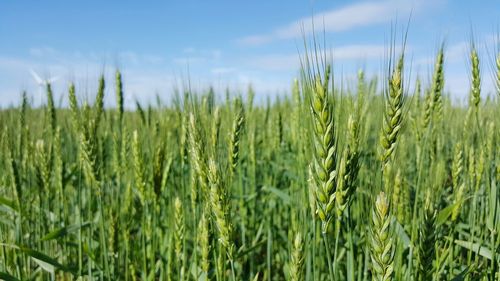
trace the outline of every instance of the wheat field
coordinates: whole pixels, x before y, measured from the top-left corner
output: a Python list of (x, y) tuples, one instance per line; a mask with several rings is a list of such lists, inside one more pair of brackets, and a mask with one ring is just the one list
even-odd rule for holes
[[(325, 60), (303, 56), (301, 75), (290, 85), (290, 94), (265, 102), (254, 102), (255, 91), (216, 93), (211, 89), (201, 92), (180, 92), (170, 101), (147, 105), (136, 104), (136, 110), (127, 110), (123, 100), (127, 84), (117, 69), (115, 82), (100, 79), (94, 100), (84, 100), (72, 84), (67, 91), (69, 108), (56, 108), (50, 83), (46, 88), (47, 104), (40, 108), (31, 107), (25, 92), (18, 107), (0, 111), (0, 280), (407, 280), (500, 280), (500, 196), (497, 188), (500, 178), (500, 52), (491, 57), (479, 57), (473, 44), (469, 49), (470, 93), (469, 103), (455, 103), (445, 91), (446, 48), (440, 48), (435, 55), (435, 64), (428, 76), (408, 75), (409, 61), (402, 53), (394, 53), (388, 61), (385, 77), (367, 77), (361, 70), (354, 85), (347, 88)], [(116, 106), (104, 107), (105, 88), (115, 88)], [(481, 79), (492, 79), (496, 85), (496, 93), (483, 93)]]

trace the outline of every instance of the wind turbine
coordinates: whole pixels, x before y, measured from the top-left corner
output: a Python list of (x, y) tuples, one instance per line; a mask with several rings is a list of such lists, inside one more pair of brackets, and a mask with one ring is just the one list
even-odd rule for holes
[(42, 93), (43, 89), (47, 87), (47, 85), (51, 84), (57, 81), (60, 77), (58, 76), (52, 77), (44, 80), (32, 69), (30, 69), (30, 72), (35, 81), (39, 87), (39, 95), (40, 105), (42, 105)]

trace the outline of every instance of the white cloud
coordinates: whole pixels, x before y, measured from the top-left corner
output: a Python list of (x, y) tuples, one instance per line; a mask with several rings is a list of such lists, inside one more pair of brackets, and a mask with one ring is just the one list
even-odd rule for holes
[(252, 36), (248, 36), (238, 39), (237, 42), (242, 45), (262, 45), (271, 41), (272, 41), (275, 36), (271, 35), (250, 35)]
[(55, 54), (56, 52), (53, 48), (49, 47), (34, 47), (29, 49), (29, 52), (31, 56), (38, 57), (51, 56)]
[(197, 64), (208, 63), (212, 63), (221, 59), (223, 53), (219, 50), (199, 50), (192, 47), (188, 47), (183, 50), (183, 55), (173, 58), (173, 62), (182, 66)]
[(294, 21), (284, 26), (278, 27), (268, 34), (253, 35), (241, 38), (237, 40), (240, 44), (255, 45), (261, 45), (277, 39), (290, 39), (312, 34), (314, 30), (317, 32), (336, 32), (345, 31), (360, 27), (387, 22), (395, 20), (397, 16), (408, 17), (411, 11), (415, 11), (422, 6), (424, 1), (409, 1), (385, 0), (383, 1), (370, 1), (358, 3), (343, 7), (338, 9), (334, 9), (315, 14), (311, 17), (304, 17)]
[[(364, 45), (360, 44), (355, 44), (351, 45), (346, 45), (332, 48), (332, 50), (326, 51), (327, 60), (333, 60), (334, 63), (339, 62), (345, 62), (347, 61), (355, 63), (373, 59), (382, 60), (387, 51), (387, 47), (375, 44), (368, 44)], [(271, 70), (286, 70), (297, 71), (300, 67), (300, 57), (304, 54), (293, 53), (295, 54), (271, 54), (252, 57), (245, 59), (245, 63), (250, 66), (260, 69)], [(326, 50), (319, 50), (318, 54), (324, 54)]]
[(211, 73), (215, 75), (222, 75), (236, 72), (237, 70), (236, 68), (230, 67), (216, 67), (211, 69)]
[(148, 54), (139, 54), (135, 52), (130, 51), (126, 51), (124, 52), (120, 52), (118, 55), (118, 59), (126, 63), (139, 64), (160, 64), (164, 62), (164, 58), (160, 56)]

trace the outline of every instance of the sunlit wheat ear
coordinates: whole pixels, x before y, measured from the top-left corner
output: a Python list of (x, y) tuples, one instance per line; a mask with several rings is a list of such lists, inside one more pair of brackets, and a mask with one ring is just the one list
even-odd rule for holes
[(233, 121), (233, 125), (230, 137), (229, 152), (229, 162), (230, 166), (229, 168), (230, 176), (233, 177), (240, 155), (240, 141), (245, 119), (243, 105), (241, 99), (237, 98), (235, 101), (234, 110), (237, 111)]
[(337, 230), (340, 226), (340, 223), (343, 212), (347, 205), (347, 200), (346, 196), (348, 187), (346, 186), (348, 185), (346, 171), (346, 163), (349, 156), (349, 152), (347, 147), (342, 154), (338, 171), (338, 178), (336, 182), (335, 196), (336, 212), (336, 226)]
[(119, 240), (118, 234), (119, 234), (120, 229), (117, 229), (118, 222), (117, 217), (110, 209), (108, 216), (110, 217), (110, 222), (109, 227), (107, 233), (109, 249), (109, 252), (114, 256), (116, 253), (118, 246), (117, 248), (117, 243)]
[(434, 260), (436, 257), (435, 245), (436, 241), (436, 213), (430, 204), (426, 204), (424, 211), (424, 216), (420, 225), (419, 230), (417, 253), (418, 280), (423, 281), (432, 280), (434, 270), (433, 265)]
[(132, 151), (134, 164), (135, 182), (136, 188), (140, 197), (141, 204), (144, 204), (145, 200), (147, 200), (146, 188), (145, 175), (145, 170), (142, 153), (141, 144), (137, 131), (134, 131), (132, 141)]
[(428, 89), (429, 90), (425, 90), (424, 103), (424, 107), (422, 121), (422, 125), (423, 129), (427, 128), (429, 126), (432, 116), (433, 109), (434, 105), (434, 99), (432, 93), (432, 91)]
[(75, 91), (75, 87), (73, 83), (71, 83), (69, 87), (69, 102), (71, 115), (73, 128), (75, 132), (79, 132), (81, 127), (80, 120), (80, 114), (78, 106), (78, 104)]
[(357, 90), (358, 98), (362, 98), (366, 95), (367, 87), (366, 88), (365, 74), (363, 70), (364, 69), (359, 69), (357, 75), (357, 81), (358, 79)]
[(116, 95), (116, 99), (118, 114), (118, 118), (121, 123), (122, 117), (123, 119), (124, 105), (124, 98), (122, 80), (122, 76), (120, 71), (116, 69), (115, 78)]
[(203, 211), (200, 218), (198, 226), (198, 236), (197, 234), (200, 256), (200, 262), (201, 268), (204, 274), (208, 277), (210, 266), (210, 261), (209, 256), (211, 247), (209, 241), (209, 224), (206, 215), (205, 211)]
[(477, 158), (477, 162), (476, 162), (474, 174), (475, 174), (475, 191), (477, 192), (479, 190), (481, 183), (485, 167), (485, 159), (486, 161), (485, 151), (482, 147), (480, 150), (479, 157)]
[(176, 256), (177, 262), (177, 267), (179, 271), (179, 275), (181, 279), (184, 278), (185, 262), (184, 250), (185, 230), (185, 221), (183, 205), (179, 197), (176, 197), (174, 201), (174, 221), (175, 225), (174, 234), (174, 251)]
[(403, 188), (402, 182), (401, 171), (398, 169), (395, 176), (394, 181), (392, 193), (392, 209), (399, 223), (403, 224), (404, 220), (404, 201), (403, 203), (404, 198), (402, 197), (403, 193), (402, 187)]
[(104, 102), (105, 86), (105, 82), (104, 77), (102, 74), (99, 79), (99, 84), (94, 106), (95, 107), (94, 126), (91, 131), (95, 136), (97, 133), (97, 129), (100, 123), (102, 116), (104, 112)]
[(336, 195), (335, 193), (337, 210), (337, 221), (340, 222), (341, 216), (345, 209), (351, 201), (356, 189), (356, 181), (359, 169), (359, 162), (358, 164), (359, 154), (358, 150), (359, 142), (359, 130), (357, 121), (351, 114), (348, 119), (347, 129), (348, 133), (348, 142), (341, 159), (338, 177)]
[(470, 55), (471, 71), (471, 80), (470, 101), (471, 105), (477, 110), (479, 106), (480, 101), (481, 85), (481, 79), (480, 72), (479, 57), (476, 49), (474, 45), (473, 45), (471, 49)]
[(442, 90), (444, 86), (444, 74), (443, 70), (444, 66), (444, 48), (445, 47), (441, 46), (436, 57), (434, 68), (434, 73), (433, 73), (431, 89), (434, 101), (433, 106), (436, 113), (438, 120), (442, 117), (443, 112)]
[(470, 130), (472, 129), (474, 125), (473, 122), (474, 118), (473, 120), (474, 115), (473, 114), (474, 112), (473, 107), (469, 107), (467, 110), (463, 124), (463, 129), (462, 136), (464, 137), (468, 137), (469, 135)]
[(174, 201), (174, 212), (175, 226), (174, 237), (175, 253), (177, 257), (181, 258), (183, 253), (183, 244), (185, 232), (184, 223), (184, 212), (182, 203), (178, 196), (176, 197)]
[(247, 100), (248, 112), (250, 113), (252, 112), (254, 107), (255, 91), (252, 85), (250, 84), (248, 85), (247, 94)]
[(415, 101), (416, 105), (415, 103), (416, 108), (420, 110), (422, 105), (422, 84), (421, 80), (419, 76), (417, 76), (415, 84), (414, 95), (416, 100)]
[(391, 217), (389, 211), (389, 203), (384, 192), (381, 192), (377, 197), (372, 215), (371, 246), (372, 276), (373, 280), (382, 281), (389, 281), (393, 279), (394, 268), (393, 263), (395, 247), (395, 243), (393, 240), (391, 226)]
[(300, 232), (298, 232), (295, 236), (293, 243), (293, 247), (291, 256), (290, 261), (290, 273), (289, 273), (291, 281), (299, 281), (303, 280), (303, 263), (304, 259), (303, 252), (303, 241)]
[(135, 265), (132, 263), (131, 262), (128, 266), (128, 270), (130, 274), (131, 280), (133, 281), (137, 281), (137, 273)]
[(96, 146), (95, 139), (90, 135), (88, 130), (90, 122), (90, 108), (88, 104), (84, 103), (82, 110), (81, 126), (79, 136), (80, 134), (80, 146), (79, 155), (81, 163), (83, 167), (84, 174), (88, 185), (94, 188), (98, 188), (96, 174), (96, 154), (95, 156)]
[(227, 189), (221, 181), (216, 162), (212, 159), (210, 159), (208, 165), (208, 175), (210, 194), (210, 205), (212, 210), (214, 221), (218, 231), (218, 240), (228, 250), (228, 254), (232, 255), (233, 242), (231, 238), (232, 234), (232, 226), (229, 219), (230, 211), (230, 207), (228, 199)]
[(200, 135), (200, 133), (194, 114), (191, 113), (189, 117), (189, 128), (188, 132), (189, 142), (189, 151), (191, 163), (198, 178), (202, 192), (204, 197), (208, 198), (209, 194), (208, 185), (208, 174), (206, 160), (207, 157), (205, 153), (203, 140)]
[(337, 173), (335, 169), (336, 163), (336, 152), (335, 135), (332, 107), (329, 101), (329, 97), (328, 88), (330, 76), (330, 67), (327, 66), (322, 80), (318, 75), (313, 83), (313, 92), (311, 98), (311, 108), (314, 131), (314, 141), (315, 153), (313, 165), (316, 188), (315, 192), (317, 201), (317, 213), (322, 223), (322, 232), (326, 233), (329, 224), (333, 215), (333, 209), (335, 205), (335, 189)]
[(385, 171), (396, 147), (399, 133), (401, 129), (403, 118), (403, 106), (404, 102), (403, 81), (403, 55), (401, 55), (397, 64), (392, 71), (391, 77), (388, 84), (388, 90), (386, 96), (385, 108), (381, 133), (380, 138), (380, 143), (382, 148), (381, 152), (381, 156), (383, 171)]
[(45, 193), (49, 191), (51, 174), (52, 171), (50, 165), (50, 153), (46, 144), (42, 139), (36, 141), (35, 149), (36, 147), (35, 153), (36, 165), (39, 177), (41, 190)]

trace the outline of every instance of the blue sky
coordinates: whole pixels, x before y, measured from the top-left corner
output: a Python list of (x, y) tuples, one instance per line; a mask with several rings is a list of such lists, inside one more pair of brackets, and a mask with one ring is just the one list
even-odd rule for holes
[[(60, 76), (54, 84), (55, 94), (65, 105), (67, 84), (73, 80), (76, 84), (80, 99), (94, 98), (98, 74), (103, 72), (111, 79), (115, 68), (120, 67), (123, 71), (127, 101), (132, 104), (135, 99), (145, 102), (152, 101), (157, 92), (165, 100), (171, 99), (173, 87), (183, 87), (188, 80), (194, 89), (202, 89), (211, 85), (220, 90), (229, 87), (243, 92), (251, 82), (260, 97), (285, 93), (289, 89), (292, 79), (297, 76), (299, 67), (298, 53), (303, 51), (303, 34), (312, 35), (311, 22), (321, 32), (325, 31), (326, 47), (332, 50), (336, 76), (352, 82), (358, 68), (364, 68), (368, 74), (380, 74), (391, 33), (391, 26), (397, 21), (398, 35), (412, 12), (407, 51), (413, 79), (418, 74), (425, 80), (429, 79), (433, 57), (442, 40), (446, 41), (446, 87), (458, 100), (467, 96), (468, 76), (467, 52), (472, 30), (481, 54), (485, 92), (493, 90), (491, 63), (494, 51), (498, 49), (496, 40), (500, 24), (500, 0), (473, 1), (429, 0), (400, 1), (392, 0), (370, 1), (200, 1), (102, 1), (49, 1), (0, 1), (0, 86), (0, 105), (5, 106), (19, 103), (21, 90), (28, 90), (35, 104), (40, 104), (39, 90), (30, 73), (30, 68), (45, 78)], [(108, 79), (106, 104), (113, 105), (114, 100), (112, 81)]]

